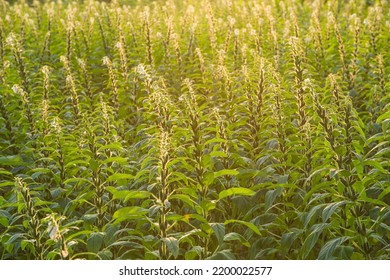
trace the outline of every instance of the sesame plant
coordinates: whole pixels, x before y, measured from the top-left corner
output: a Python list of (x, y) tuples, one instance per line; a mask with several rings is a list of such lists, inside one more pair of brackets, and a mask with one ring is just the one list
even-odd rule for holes
[(220, 0), (108, 1), (0, 0), (0, 259), (104, 259), (184, 259), (189, 260), (212, 259), (390, 259), (390, 32), (390, 2), (381, 0), (315, 0), (305, 1), (283, 0)]

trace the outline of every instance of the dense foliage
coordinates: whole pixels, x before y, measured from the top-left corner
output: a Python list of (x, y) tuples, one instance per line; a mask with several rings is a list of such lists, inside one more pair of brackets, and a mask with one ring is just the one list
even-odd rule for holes
[(390, 217), (390, 104), (389, 84), (390, 66), (390, 4), (386, 1), (353, 0), (349, 1), (325, 0), (301, 1), (288, 0), (258, 1), (221, 0), (145, 1), (119, 2), (17, 1), (13, 4), (0, 0), (0, 259), (377, 259), (390, 259)]

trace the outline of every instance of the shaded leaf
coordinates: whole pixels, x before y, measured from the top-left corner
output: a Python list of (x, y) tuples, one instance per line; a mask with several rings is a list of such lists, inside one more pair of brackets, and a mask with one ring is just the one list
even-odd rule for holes
[(342, 237), (335, 238), (329, 241), (322, 247), (318, 256), (318, 259), (322, 260), (326, 260), (333, 259), (333, 255), (336, 249), (343, 243), (351, 237), (344, 236)]
[(167, 238), (163, 238), (162, 240), (166, 245), (170, 253), (176, 258), (178, 257), (179, 251), (179, 242), (176, 238), (172, 237), (165, 237)]
[(210, 223), (210, 225), (216, 236), (218, 241), (220, 247), (223, 243), (223, 241), (225, 234), (225, 225), (222, 223)]

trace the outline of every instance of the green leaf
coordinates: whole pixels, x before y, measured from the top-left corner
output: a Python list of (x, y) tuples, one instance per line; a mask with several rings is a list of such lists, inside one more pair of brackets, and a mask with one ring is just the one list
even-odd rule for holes
[(318, 239), (323, 230), (329, 226), (329, 224), (327, 223), (323, 223), (321, 224), (316, 224), (312, 226), (310, 234), (308, 236), (303, 243), (302, 252), (303, 259), (306, 259), (317, 242)]
[(227, 141), (227, 140), (220, 138), (214, 138), (212, 139), (211, 139), (205, 142), (205, 146), (209, 145), (207, 144), (216, 143), (226, 143)]
[(318, 259), (322, 260), (326, 260), (333, 259), (333, 255), (336, 249), (343, 243), (347, 240), (351, 238), (350, 237), (344, 236), (342, 237), (335, 238), (329, 241), (322, 247), (318, 256)]
[(126, 202), (131, 199), (140, 199), (149, 198), (151, 194), (150, 192), (146, 191), (142, 191), (130, 190), (132, 191), (128, 191), (126, 196), (124, 200), (124, 202)]
[(240, 173), (236, 170), (232, 169), (222, 169), (224, 170), (220, 170), (216, 172), (214, 172), (214, 178), (220, 177), (223, 176), (235, 176), (239, 174)]
[(63, 182), (65, 185), (73, 183), (85, 183), (89, 185), (93, 183), (92, 182), (85, 178), (71, 178), (67, 179)]
[(178, 257), (179, 251), (179, 242), (176, 238), (172, 237), (165, 237), (167, 238), (162, 238), (162, 240), (166, 245), (170, 253), (176, 258)]
[(202, 183), (206, 186), (208, 186), (212, 184), (214, 180), (215, 177), (213, 172), (210, 172), (206, 173), (202, 179)]
[(235, 260), (235, 257), (233, 253), (229, 250), (222, 250), (217, 252), (211, 256), (205, 259), (210, 260)]
[(16, 166), (27, 165), (27, 163), (24, 163), (21, 157), (19, 156), (0, 156), (0, 166)]
[(318, 215), (322, 208), (326, 207), (325, 206), (324, 204), (320, 204), (311, 208), (309, 212), (304, 214), (302, 220), (305, 228), (307, 228), (309, 224), (313, 217)]
[(336, 250), (334, 254), (335, 255), (337, 255), (339, 259), (343, 260), (347, 260), (351, 259), (351, 257), (355, 249), (355, 248), (351, 246), (339, 245)]
[(200, 202), (199, 205), (204, 211), (208, 211), (207, 212), (212, 210), (216, 208), (216, 201), (215, 201), (204, 200)]
[(0, 183), (0, 188), (3, 187), (11, 186), (15, 186), (15, 182), (13, 181), (7, 181)]
[(219, 198), (220, 200), (233, 195), (237, 195), (252, 196), (256, 193), (252, 190), (247, 188), (240, 187), (236, 187), (234, 188), (230, 188), (226, 190), (221, 191), (219, 194)]
[(382, 237), (377, 234), (374, 233), (370, 235), (370, 236), (379, 242), (383, 244), (382, 245), (386, 247), (387, 246), (389, 245), (387, 241)]
[(337, 209), (339, 206), (349, 203), (346, 201), (339, 201), (341, 202), (336, 202), (328, 204), (324, 209), (322, 213), (322, 219), (325, 224), (327, 221), (331, 216)]
[(7, 175), (12, 176), (14, 175), (10, 172), (6, 170), (2, 169), (0, 169), (0, 175)]
[(99, 252), (98, 251), (98, 256), (103, 260), (111, 260), (113, 258), (113, 254), (110, 250), (106, 249), (103, 250)]
[(113, 196), (111, 197), (114, 199), (124, 200), (129, 193), (129, 190), (118, 190), (117, 188), (113, 187), (106, 187), (106, 190), (110, 192)]
[(80, 236), (87, 235), (92, 233), (94, 233), (89, 230), (83, 230), (81, 231), (77, 231), (73, 234), (69, 236), (66, 237), (66, 241), (71, 241), (75, 239)]
[(110, 163), (114, 162), (120, 164), (118, 165), (123, 165), (127, 164), (127, 159), (122, 157), (111, 157), (106, 159), (102, 162), (105, 163)]
[(30, 250), (32, 250), (30, 249), (35, 250), (34, 243), (35, 243), (35, 239), (32, 239), (28, 240), (21, 240), (20, 245), (22, 250), (25, 250), (27, 246)]
[(378, 117), (376, 121), (376, 123), (379, 123), (386, 119), (390, 119), (390, 111), (388, 111)]
[(95, 172), (98, 170), (100, 165), (98, 161), (97, 161), (93, 158), (92, 157), (89, 161), (89, 166), (92, 171)]
[(196, 220), (204, 224), (207, 224), (208, 226), (208, 221), (202, 216), (198, 214), (189, 214), (185, 216), (188, 216), (188, 218), (191, 218)]
[(239, 220), (233, 219), (229, 219), (231, 220), (227, 220), (223, 223), (226, 225), (232, 223), (238, 223), (243, 225), (250, 229), (258, 235), (260, 236), (262, 235), (258, 227), (252, 223), (250, 222)]
[(0, 225), (5, 226), (3, 227), (8, 227), (9, 225), (8, 218), (6, 217), (0, 217)]
[(21, 238), (24, 238), (25, 236), (25, 234), (23, 233), (15, 233), (17, 234), (13, 234), (10, 239), (9, 238), (5, 244), (6, 245), (14, 243), (15, 241)]
[(121, 144), (122, 143), (116, 142), (112, 143), (109, 144), (105, 145), (104, 145), (99, 148), (99, 151), (102, 151), (107, 149), (108, 150), (115, 150), (119, 151), (123, 150), (123, 148)]
[(75, 161), (68, 162), (65, 166), (66, 170), (67, 169), (71, 167), (80, 166), (87, 166), (91, 164), (92, 163), (84, 160), (73, 160)]
[(119, 231), (120, 228), (118, 224), (108, 224), (105, 226), (104, 233), (105, 233), (103, 239), (105, 246), (109, 246), (110, 245), (116, 241), (116, 232)]
[(191, 250), (186, 251), (185, 256), (185, 260), (194, 260), (197, 256), (200, 257), (202, 256), (203, 248), (199, 246), (195, 246), (190, 249)]
[(98, 253), (100, 250), (103, 240), (104, 233), (91, 233), (91, 234), (87, 241), (87, 248), (89, 252)]
[(108, 177), (106, 181), (109, 182), (121, 180), (129, 180), (134, 178), (134, 176), (130, 174), (129, 174), (118, 173), (114, 174)]
[(192, 207), (190, 208), (194, 208), (194, 202), (188, 195), (182, 194), (175, 194), (170, 196), (169, 195), (169, 200), (176, 199), (177, 199), (185, 203), (190, 206)]
[(118, 210), (114, 213), (113, 218), (114, 220), (115, 218), (116, 222), (120, 222), (126, 220), (132, 220), (142, 218), (144, 218), (148, 210), (137, 206), (133, 206), (131, 207), (124, 207)]
[(225, 157), (229, 156), (224, 152), (220, 151), (214, 151), (210, 153), (210, 156), (213, 157)]
[(238, 241), (243, 245), (249, 248), (250, 247), (250, 243), (240, 234), (235, 232), (230, 232), (232, 233), (229, 233), (224, 236), (224, 240), (225, 242), (237, 240)]
[(282, 235), (281, 242), (281, 247), (284, 252), (288, 252), (288, 251), (293, 243), (303, 232), (303, 230), (299, 230), (297, 231), (285, 233)]
[(214, 232), (217, 238), (220, 247), (223, 243), (223, 241), (225, 234), (225, 225), (222, 223), (210, 223), (210, 225)]
[(264, 208), (265, 206), (265, 211), (268, 211), (271, 207), (273, 205), (274, 201), (277, 197), (281, 195), (283, 189), (280, 187), (277, 188), (273, 190), (269, 190), (266, 194), (265, 197), (265, 201)]

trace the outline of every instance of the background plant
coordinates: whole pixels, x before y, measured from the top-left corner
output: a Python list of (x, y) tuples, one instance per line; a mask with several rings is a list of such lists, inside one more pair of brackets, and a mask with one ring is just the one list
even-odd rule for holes
[(389, 79), (390, 7), (387, 1), (338, 1), (334, 0), (292, 1), (185, 0), (149, 1), (12, 1), (0, 1), (0, 259), (376, 259), (389, 259), (390, 141)]

